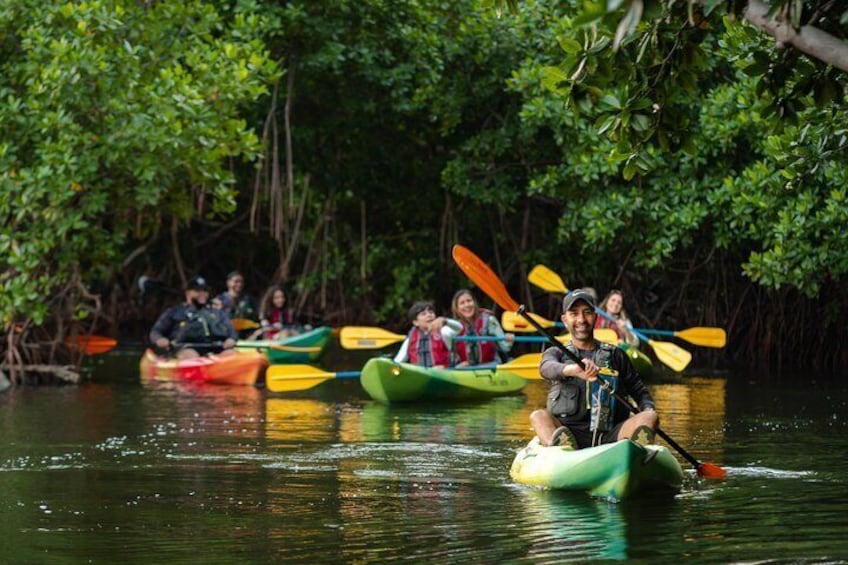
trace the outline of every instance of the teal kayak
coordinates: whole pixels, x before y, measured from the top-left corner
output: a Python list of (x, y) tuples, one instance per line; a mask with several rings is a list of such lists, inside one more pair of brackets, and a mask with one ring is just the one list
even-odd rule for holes
[(516, 481), (523, 484), (554, 489), (584, 491), (593, 496), (613, 500), (620, 500), (647, 492), (676, 492), (680, 489), (684, 474), (679, 462), (665, 447), (654, 445), (643, 446), (628, 439), (596, 447), (574, 450), (570, 448), (542, 446), (535, 437), (529, 444), (518, 452), (512, 464), (510, 475)]
[(524, 378), (508, 371), (482, 366), (459, 369), (453, 368), (442, 369), (428, 368), (405, 363), (396, 363), (391, 358), (371, 358), (362, 369), (360, 379), (363, 388), (376, 401), (388, 403), (449, 399), (454, 400), (471, 400), (484, 399), (518, 393), (526, 386), (527, 382)]
[(248, 350), (246, 349), (259, 350), (265, 354), (271, 364), (308, 363), (316, 361), (321, 355), (332, 337), (332, 327), (322, 326), (305, 332), (278, 340), (238, 340), (237, 349)]

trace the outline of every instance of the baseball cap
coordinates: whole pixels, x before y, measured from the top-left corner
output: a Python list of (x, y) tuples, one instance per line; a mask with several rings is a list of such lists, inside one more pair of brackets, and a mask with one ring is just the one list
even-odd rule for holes
[(566, 311), (572, 308), (575, 303), (582, 300), (587, 303), (590, 307), (595, 308), (595, 301), (593, 295), (586, 290), (581, 288), (582, 289), (576, 289), (566, 294), (563, 300), (563, 311)]
[(209, 287), (204, 277), (197, 275), (189, 280), (186, 285), (186, 290), (204, 290), (208, 291)]

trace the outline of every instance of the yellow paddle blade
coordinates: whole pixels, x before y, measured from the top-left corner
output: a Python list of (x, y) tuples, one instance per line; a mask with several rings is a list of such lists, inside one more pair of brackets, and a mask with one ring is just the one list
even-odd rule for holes
[[(510, 332), (536, 332), (535, 328), (521, 315), (514, 311), (505, 311), (502, 316), (502, 326), (505, 331)], [(552, 321), (530, 312), (530, 315), (541, 327), (546, 328), (556, 327), (556, 323)]]
[(691, 343), (707, 347), (720, 348), (725, 347), (727, 338), (725, 330), (721, 328), (711, 327), (695, 327), (675, 332), (674, 336), (685, 340)]
[(691, 361), (692, 357), (691, 353), (670, 342), (662, 342), (649, 339), (648, 342), (653, 348), (655, 354), (659, 360), (677, 372), (682, 372)]
[(269, 391), (276, 392), (290, 392), (309, 389), (335, 377), (335, 373), (327, 372), (309, 365), (297, 364), (286, 364), (284, 365), (272, 365), (266, 371), (266, 387)]
[(540, 288), (549, 292), (567, 293), (568, 289), (560, 276), (555, 272), (543, 265), (539, 264), (532, 269), (528, 276), (528, 281)]
[(497, 366), (497, 370), (502, 370), (510, 372), (526, 379), (541, 379), (539, 372), (539, 366), (541, 359), (541, 353), (533, 353), (523, 355), (504, 364)]
[(620, 342), (617, 333), (611, 328), (595, 328), (593, 333), (596, 340), (614, 345), (616, 345)]
[(260, 327), (259, 323), (248, 319), (240, 318), (232, 318), (231, 322), (236, 331), (239, 331), (251, 329), (255, 329)]
[(346, 326), (341, 329), (340, 336), (340, 342), (343, 348), (348, 349), (378, 349), (404, 340), (406, 336), (390, 332), (381, 328), (374, 327)]

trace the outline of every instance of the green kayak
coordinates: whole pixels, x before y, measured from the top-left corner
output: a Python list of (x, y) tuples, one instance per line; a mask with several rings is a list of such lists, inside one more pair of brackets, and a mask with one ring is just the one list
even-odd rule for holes
[(372, 358), (363, 367), (360, 378), (361, 383), (366, 392), (375, 400), (387, 403), (434, 400), (438, 399), (467, 400), (484, 399), (513, 394), (522, 390), (527, 383), (525, 379), (508, 371), (482, 367), (463, 369), (441, 369), (427, 368), (405, 363), (397, 363), (388, 358)]
[(679, 491), (684, 474), (680, 464), (666, 448), (656, 445), (643, 446), (632, 441), (626, 440), (591, 448), (576, 450), (568, 448), (542, 446), (536, 438), (518, 452), (512, 464), (510, 475), (516, 481), (524, 484), (555, 489), (585, 491), (594, 496), (612, 500), (621, 500), (646, 492), (664, 491), (672, 493)]
[(266, 354), (271, 364), (304, 363), (309, 363), (317, 360), (323, 352), (332, 337), (332, 331), (330, 327), (323, 326), (305, 332), (278, 340), (238, 340), (237, 349), (247, 349), (258, 350)]
[(627, 343), (621, 342), (617, 346), (625, 352), (636, 370), (642, 378), (648, 378), (652, 376), (654, 372), (654, 369), (652, 361), (648, 355), (636, 348), (630, 347)]

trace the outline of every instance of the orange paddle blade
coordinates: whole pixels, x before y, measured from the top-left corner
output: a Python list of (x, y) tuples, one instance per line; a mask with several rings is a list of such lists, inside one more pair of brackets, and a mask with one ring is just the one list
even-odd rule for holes
[(453, 247), (452, 254), (454, 261), (470, 280), (499, 305), (503, 310), (516, 311), (520, 305), (511, 297), (501, 281), (491, 268), (470, 250), (458, 244)]
[(105, 353), (117, 346), (117, 341), (111, 338), (93, 335), (91, 336), (78, 336), (75, 340), (70, 337), (65, 338), (65, 343), (69, 348), (81, 350), (88, 355), (93, 355)]
[(696, 471), (699, 476), (712, 479), (722, 479), (726, 478), (727, 474), (725, 470), (719, 466), (711, 463), (701, 462)]

